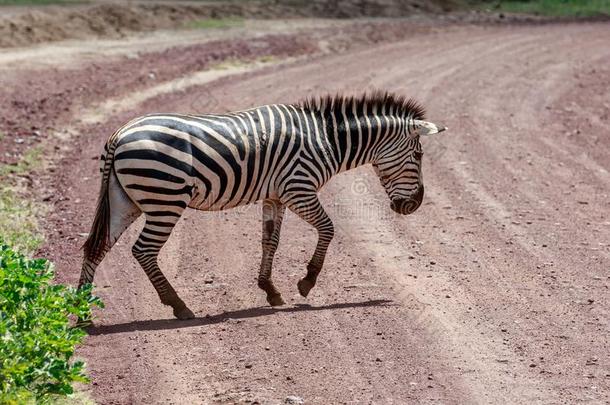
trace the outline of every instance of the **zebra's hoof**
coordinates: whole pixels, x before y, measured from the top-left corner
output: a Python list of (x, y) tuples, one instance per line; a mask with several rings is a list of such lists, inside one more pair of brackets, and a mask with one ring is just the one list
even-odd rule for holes
[(180, 320), (184, 320), (193, 319), (195, 316), (193, 312), (185, 306), (181, 308), (175, 308), (173, 312), (175, 317), (179, 319)]
[(281, 294), (277, 293), (279, 294), (269, 295), (267, 296), (267, 300), (270, 305), (273, 306), (280, 306), (285, 304), (285, 302), (282, 297)]
[(303, 297), (307, 297), (310, 291), (314, 286), (315, 284), (309, 280), (308, 280), (304, 278), (298, 281), (297, 285), (299, 292)]

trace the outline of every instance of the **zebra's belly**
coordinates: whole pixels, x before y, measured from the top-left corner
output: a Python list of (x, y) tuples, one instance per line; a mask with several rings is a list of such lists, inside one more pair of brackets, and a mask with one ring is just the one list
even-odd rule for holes
[(244, 200), (236, 201), (231, 200), (227, 201), (220, 200), (214, 203), (211, 203), (207, 201), (201, 202), (194, 200), (187, 204), (189, 208), (205, 211), (220, 211), (248, 205), (254, 203), (255, 201)]
[(261, 200), (270, 198), (277, 199), (278, 197), (276, 191), (271, 189), (255, 190), (247, 190), (235, 196), (227, 195), (219, 196), (212, 190), (208, 193), (203, 192), (200, 188), (196, 187), (188, 207), (199, 210), (208, 211), (220, 211), (248, 205)]

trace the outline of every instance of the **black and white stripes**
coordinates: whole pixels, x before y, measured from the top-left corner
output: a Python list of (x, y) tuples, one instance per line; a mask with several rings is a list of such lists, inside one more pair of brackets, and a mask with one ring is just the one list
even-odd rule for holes
[(282, 297), (271, 281), (272, 260), (279, 240), (281, 224), (286, 207), (317, 229), (319, 239), (305, 276), (298, 284), (299, 292), (305, 297), (314, 285), (322, 267), (328, 246), (334, 235), (333, 225), (318, 200), (317, 192), (334, 174), (371, 162), (391, 200), (391, 208), (405, 215), (416, 210), (424, 196), (420, 165), (422, 154), (419, 136), (439, 132), (444, 129), (423, 121), (423, 108), (411, 100), (389, 94), (377, 93), (359, 98), (327, 97), (294, 105), (275, 104), (228, 114), (199, 116), (168, 114), (155, 114), (133, 120), (118, 131), (108, 140), (102, 160), (102, 188), (93, 227), (85, 246), (85, 255), (80, 284), (92, 282), (96, 267), (124, 230), (143, 212), (146, 223), (132, 250), (165, 304), (173, 306), (176, 317), (183, 319), (193, 316), (159, 269), (157, 256), (186, 207), (202, 210), (222, 210), (263, 200), (263, 252), (258, 285), (264, 290), (271, 305), (283, 304)]

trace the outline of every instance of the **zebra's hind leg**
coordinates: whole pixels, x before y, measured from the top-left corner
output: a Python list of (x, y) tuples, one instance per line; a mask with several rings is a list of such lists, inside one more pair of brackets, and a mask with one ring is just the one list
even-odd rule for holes
[[(113, 171), (109, 174), (108, 185), (108, 198), (104, 203), (108, 205), (105, 208), (100, 204), (96, 213), (96, 221), (100, 217), (104, 217), (103, 211), (107, 210), (107, 218), (103, 218), (99, 220), (100, 227), (108, 227), (108, 240), (100, 244), (101, 248), (99, 252), (91, 252), (84, 257), (79, 283), (79, 288), (86, 284), (93, 283), (95, 271), (107, 252), (108, 252), (127, 228), (141, 215), (141, 211), (132, 201), (124, 191), (120, 185)], [(94, 224), (89, 235), (89, 239), (97, 237), (96, 233), (100, 233)]]
[(158, 256), (159, 252), (169, 237), (171, 232), (180, 216), (179, 214), (171, 215), (165, 215), (174, 213), (168, 212), (160, 212), (163, 216), (157, 217), (151, 212), (145, 212), (146, 221), (143, 229), (138, 239), (132, 247), (132, 253), (144, 270), (157, 292), (162, 303), (173, 308), (173, 313), (175, 317), (182, 320), (194, 318), (194, 314), (179, 297), (174, 289), (161, 271), (158, 265)]
[(272, 306), (277, 306), (285, 304), (280, 293), (273, 284), (271, 279), (273, 258), (278, 246), (282, 221), (285, 210), (285, 206), (276, 200), (267, 199), (263, 201), (263, 227), (262, 246), (263, 252), (258, 280), (258, 286), (266, 292), (268, 303)]
[[(106, 254), (112, 247), (127, 228), (141, 215), (141, 211), (132, 201), (121, 187), (113, 170), (109, 175), (108, 182), (107, 197), (102, 195), (96, 214), (96, 219), (89, 235), (88, 241), (91, 245), (93, 240), (99, 238), (103, 239), (97, 244), (101, 247), (95, 251), (87, 251), (83, 260), (79, 284), (79, 288), (87, 284), (93, 283), (96, 269)], [(90, 324), (90, 320), (86, 320), (80, 319), (78, 324), (82, 326)], [(104, 241), (104, 230), (106, 226), (108, 231), (107, 240)]]

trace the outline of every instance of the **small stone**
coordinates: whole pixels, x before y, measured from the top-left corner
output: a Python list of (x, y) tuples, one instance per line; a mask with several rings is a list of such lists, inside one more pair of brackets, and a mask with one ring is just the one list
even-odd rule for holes
[(598, 364), (598, 359), (596, 358), (591, 358), (587, 360), (586, 363), (587, 366), (596, 365)]
[(248, 369), (250, 369), (254, 366), (251, 364), (245, 364), (245, 368)]
[(287, 396), (285, 400), (285, 404), (297, 405), (301, 405), (305, 403), (304, 399), (300, 397), (296, 396)]
[(429, 261), (430, 265), (434, 265), (437, 263), (434, 261), (430, 261), (430, 263)]
[(382, 362), (382, 361), (378, 356), (375, 361), (378, 362)]

